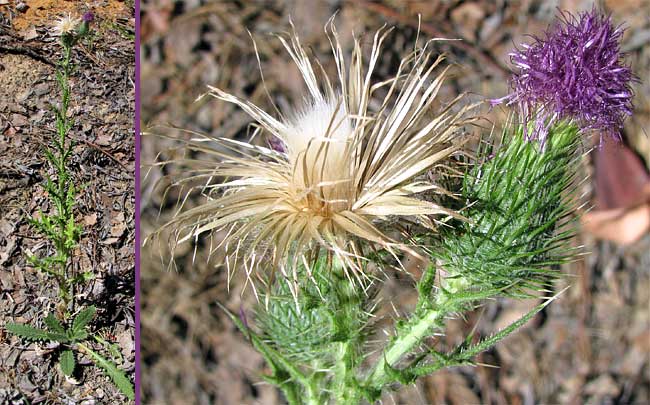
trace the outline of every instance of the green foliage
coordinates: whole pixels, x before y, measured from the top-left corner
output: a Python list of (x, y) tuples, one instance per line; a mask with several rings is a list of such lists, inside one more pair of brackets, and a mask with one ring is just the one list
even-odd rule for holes
[(355, 285), (343, 274), (333, 269), (327, 255), (322, 255), (310, 271), (311, 278), (303, 268), (298, 278), (303, 281), (298, 285), (299, 293), (295, 299), (290, 290), (289, 282), (283, 279), (277, 279), (266, 301), (255, 310), (257, 323), (263, 332), (263, 338), (285, 355), (296, 360), (308, 362), (318, 358), (321, 362), (320, 367), (332, 365), (337, 356), (333, 355), (331, 344), (335, 342), (359, 342), (363, 336), (363, 330), (369, 319), (368, 297), (359, 296), (357, 289), (363, 290), (363, 286)]
[(271, 374), (263, 377), (265, 381), (278, 387), (283, 391), (289, 404), (302, 404), (300, 392), (303, 387), (310, 387), (309, 379), (295, 366), (293, 362), (285, 357), (274, 349), (271, 345), (266, 343), (256, 332), (252, 330), (240, 319), (233, 314), (226, 308), (219, 303), (217, 304), (226, 312), (233, 322), (240, 330), (243, 334), (247, 336), (253, 345), (264, 358), (270, 368)]
[(70, 376), (73, 374), (75, 366), (75, 361), (74, 354), (72, 350), (65, 350), (60, 354), (59, 363), (61, 370), (66, 376)]
[(46, 340), (57, 341), (61, 343), (68, 343), (68, 338), (65, 333), (49, 332), (48, 331), (32, 327), (28, 325), (12, 323), (7, 323), (5, 327), (7, 331), (23, 338), (30, 340)]
[(76, 335), (77, 335), (84, 331), (87, 324), (94, 318), (96, 311), (95, 306), (89, 306), (81, 311), (75, 318), (72, 325), (71, 332)]
[[(56, 79), (60, 92), (60, 105), (52, 107), (56, 118), (56, 134), (43, 152), (47, 161), (54, 170), (54, 176), (47, 176), (44, 187), (53, 208), (52, 212), (46, 213), (39, 211), (38, 217), (31, 218), (30, 223), (50, 241), (54, 248), (54, 255), (42, 258), (31, 256), (27, 257), (28, 262), (38, 269), (54, 277), (58, 283), (60, 295), (66, 308), (72, 303), (70, 310), (74, 311), (74, 287), (95, 277), (89, 272), (76, 274), (69, 271), (68, 265), (71, 259), (73, 250), (77, 245), (83, 228), (76, 223), (74, 212), (75, 201), (78, 191), (68, 167), (68, 163), (73, 151), (73, 144), (67, 137), (74, 123), (68, 116), (70, 96), (69, 76), (72, 70), (71, 57), (72, 47), (83, 37), (89, 33), (87, 23), (77, 34), (63, 34), (61, 40), (64, 49), (64, 56), (56, 73)], [(135, 399), (133, 387), (127, 376), (112, 363), (83, 343), (89, 336), (87, 327), (96, 314), (96, 307), (90, 306), (81, 310), (71, 321), (67, 330), (61, 321), (50, 313), (44, 320), (47, 330), (39, 329), (28, 325), (9, 323), (5, 325), (6, 331), (29, 340), (56, 341), (65, 347), (59, 355), (59, 365), (65, 376), (71, 376), (74, 372), (76, 364), (74, 350), (80, 350), (88, 354), (94, 363), (103, 369), (121, 391), (130, 399)], [(99, 338), (100, 343), (104, 342), (114, 356), (121, 358), (113, 346)]]
[(284, 279), (276, 279), (264, 301), (255, 310), (256, 329), (250, 328), (244, 317), (238, 318), (226, 310), (233, 321), (264, 357), (272, 371), (264, 380), (281, 388), (290, 404), (310, 403), (315, 404), (325, 403), (330, 393), (336, 393), (336, 403), (350, 403), (359, 397), (357, 390), (345, 388), (357, 386), (357, 379), (354, 371), (359, 367), (363, 359), (361, 352), (367, 337), (366, 328), (371, 317), (373, 297), (370, 280), (352, 282), (336, 265), (330, 256), (322, 254), (309, 271), (300, 268), (298, 294), (292, 294), (289, 282)]
[(48, 329), (54, 332), (61, 334), (66, 334), (65, 328), (64, 327), (58, 319), (52, 314), (48, 314), (44, 320), (45, 323)]
[(69, 263), (71, 259), (73, 249), (77, 246), (82, 230), (75, 220), (74, 209), (77, 190), (68, 167), (68, 163), (73, 151), (73, 144), (68, 138), (68, 134), (73, 126), (73, 121), (67, 116), (71, 97), (69, 81), (69, 76), (72, 70), (71, 55), (72, 47), (76, 42), (76, 37), (67, 39), (62, 37), (64, 56), (56, 72), (56, 79), (60, 93), (60, 104), (52, 107), (56, 120), (56, 134), (43, 152), (47, 161), (55, 172), (53, 176), (47, 176), (44, 186), (53, 209), (48, 213), (39, 212), (39, 216), (31, 219), (31, 224), (47, 238), (51, 241), (55, 253), (49, 257), (39, 258), (30, 255), (27, 260), (36, 268), (54, 277), (59, 285), (59, 292), (65, 306), (73, 299), (75, 286), (85, 280), (74, 274), (70, 274)]
[(130, 381), (122, 371), (113, 363), (109, 361), (85, 345), (81, 344), (79, 346), (88, 354), (94, 363), (105, 371), (106, 375), (110, 377), (120, 391), (131, 400), (135, 399), (135, 395), (133, 386)]
[(122, 363), (123, 359), (119, 345), (110, 342), (97, 335), (93, 335), (94, 339), (108, 350), (110, 357), (118, 363)]
[[(411, 317), (397, 322), (395, 335), (386, 348), (383, 356), (375, 365), (364, 381), (364, 396), (371, 401), (379, 399), (382, 389), (393, 382), (405, 384), (441, 368), (457, 365), (470, 364), (474, 356), (492, 346), (520, 327), (551, 301), (546, 302), (503, 330), (475, 345), (469, 345), (472, 337), (468, 337), (465, 344), (450, 353), (440, 353), (434, 350), (417, 351), (423, 340), (437, 330), (444, 331), (444, 319), (471, 310), (487, 299), (503, 296), (522, 298), (530, 297), (532, 291), (545, 291), (553, 279), (559, 275), (554, 267), (573, 258), (577, 252), (567, 247), (567, 240), (572, 236), (571, 215), (574, 209), (573, 197), (570, 188), (574, 185), (579, 142), (578, 129), (564, 122), (552, 128), (549, 139), (543, 152), (537, 143), (526, 141), (520, 127), (509, 137), (504, 134), (502, 147), (496, 151), (488, 148), (478, 152), (486, 161), (476, 165), (464, 178), (462, 193), (468, 208), (462, 213), (469, 220), (458, 223), (444, 231), (434, 247), (432, 261), (442, 266), (446, 275), (441, 284), (435, 289), (435, 265), (425, 270), (417, 288), (419, 295), (417, 306)], [(397, 368), (409, 354), (413, 360)]]
[(9, 323), (5, 325), (7, 331), (28, 340), (55, 341), (67, 347), (59, 355), (59, 364), (63, 373), (69, 377), (74, 373), (75, 365), (74, 350), (81, 350), (89, 354), (94, 363), (105, 370), (106, 374), (113, 380), (118, 388), (130, 399), (134, 399), (134, 393), (132, 385), (124, 373), (117, 368), (113, 363), (107, 360), (83, 343), (88, 337), (87, 326), (96, 314), (96, 309), (93, 305), (82, 310), (72, 319), (70, 327), (66, 329), (62, 323), (52, 314), (47, 315), (44, 320), (47, 330), (39, 329), (28, 325), (13, 323)]

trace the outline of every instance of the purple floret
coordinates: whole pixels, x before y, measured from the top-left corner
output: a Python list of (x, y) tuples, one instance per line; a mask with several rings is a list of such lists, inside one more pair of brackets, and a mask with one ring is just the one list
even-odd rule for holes
[(84, 13), (82, 17), (82, 21), (89, 23), (93, 21), (94, 19), (94, 15), (91, 11)]
[(615, 138), (619, 138), (619, 132), (626, 117), (632, 114), (632, 92), (630, 83), (633, 78), (630, 67), (623, 63), (619, 44), (623, 31), (621, 27), (613, 27), (610, 16), (603, 16), (594, 9), (576, 17), (570, 14), (562, 14), (559, 22), (546, 31), (544, 38), (535, 38), (532, 44), (523, 46), (511, 55), (511, 62), (517, 67), (510, 82), (514, 92), (504, 98), (492, 101), (493, 105), (504, 102), (518, 105), (523, 119), (527, 122), (534, 118), (535, 122), (532, 132), (526, 131), (529, 137), (544, 142), (550, 126), (559, 120), (575, 119), (583, 129), (600, 130)]
[(284, 153), (286, 153), (287, 149), (286, 146), (282, 140), (274, 136), (272, 136), (268, 141), (269, 147), (273, 150), (277, 152)]

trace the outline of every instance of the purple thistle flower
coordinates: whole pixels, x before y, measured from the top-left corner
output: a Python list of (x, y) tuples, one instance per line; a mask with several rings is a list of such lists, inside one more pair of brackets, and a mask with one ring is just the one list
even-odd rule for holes
[(524, 44), (509, 56), (516, 69), (510, 83), (514, 92), (503, 98), (490, 101), (492, 105), (503, 103), (517, 104), (524, 122), (535, 120), (532, 130), (525, 127), (528, 139), (537, 139), (543, 144), (551, 126), (561, 119), (575, 119), (584, 131), (590, 129), (600, 130), (617, 139), (625, 118), (632, 113), (632, 91), (629, 84), (633, 77), (630, 67), (623, 63), (619, 44), (623, 31), (621, 27), (613, 27), (610, 16), (603, 16), (593, 9), (576, 17), (568, 13), (562, 13), (560, 21), (547, 31), (544, 38), (535, 38), (531, 45)]
[(84, 13), (82, 17), (82, 21), (88, 23), (92, 22), (94, 19), (94, 15), (92, 12), (88, 11), (89, 12)]

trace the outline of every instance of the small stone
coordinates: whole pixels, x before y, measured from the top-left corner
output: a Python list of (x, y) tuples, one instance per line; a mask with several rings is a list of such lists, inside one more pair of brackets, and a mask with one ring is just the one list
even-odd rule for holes
[(585, 393), (591, 395), (595, 395), (599, 397), (608, 396), (613, 397), (617, 397), (619, 394), (621, 389), (613, 377), (608, 374), (604, 374), (592, 381), (587, 384), (584, 389)]
[(119, 239), (124, 233), (126, 229), (126, 225), (122, 223), (114, 224), (111, 228), (111, 236), (112, 236)]
[(460, 6), (454, 9), (451, 14), (451, 19), (455, 24), (458, 31), (465, 39), (472, 41), (476, 40), (476, 34), (479, 29), (479, 25), (480, 25), (485, 16), (485, 12), (479, 3), (464, 3)]
[(20, 12), (25, 13), (29, 8), (29, 6), (24, 2), (20, 2), (16, 4), (16, 10)]
[(63, 375), (67, 383), (71, 384), (72, 385), (77, 385), (81, 384), (81, 381), (80, 381), (75, 378), (71, 376)]
[(21, 127), (29, 125), (29, 123), (28, 119), (24, 116), (20, 114), (12, 114), (11, 117), (11, 121), (13, 126), (16, 127)]
[(27, 89), (27, 90), (21, 93), (16, 97), (16, 101), (20, 103), (25, 101), (30, 97), (32, 93), (32, 89)]
[(36, 85), (34, 89), (34, 93), (38, 96), (41, 96), (46, 94), (50, 92), (50, 87), (48, 83), (41, 83), (37, 85)]
[(35, 27), (33, 26), (32, 26), (27, 30), (22, 32), (23, 39), (26, 41), (29, 41), (38, 37), (38, 34)]
[(5, 110), (11, 111), (11, 112), (23, 115), (27, 115), (27, 109), (20, 104), (16, 103), (12, 103), (8, 104)]
[(97, 222), (97, 216), (96, 212), (91, 214), (84, 217), (84, 224), (87, 226), (92, 226), (96, 224)]
[(37, 122), (43, 121), (42, 120), (46, 111), (42, 109), (37, 112), (31, 115), (30, 116), (30, 121)]

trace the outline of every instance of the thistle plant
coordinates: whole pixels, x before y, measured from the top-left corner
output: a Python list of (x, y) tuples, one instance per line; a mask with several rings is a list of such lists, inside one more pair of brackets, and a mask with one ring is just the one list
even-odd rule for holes
[(87, 33), (93, 17), (91, 13), (86, 13), (81, 20), (68, 15), (61, 18), (54, 27), (53, 33), (60, 37), (60, 43), (63, 49), (63, 55), (56, 72), (56, 79), (60, 95), (60, 102), (58, 106), (52, 106), (56, 119), (56, 135), (51, 140), (50, 144), (45, 146), (44, 154), (54, 171), (55, 175), (46, 177), (45, 189), (53, 207), (53, 212), (47, 213), (40, 211), (38, 217), (32, 218), (30, 222), (52, 242), (55, 254), (42, 258), (32, 255), (28, 255), (29, 262), (38, 269), (54, 277), (58, 284), (60, 297), (66, 310), (75, 293), (74, 286), (84, 281), (92, 274), (71, 274), (70, 262), (73, 250), (77, 245), (82, 229), (75, 219), (74, 208), (77, 189), (69, 169), (69, 161), (74, 145), (67, 135), (73, 126), (73, 122), (68, 113), (71, 97), (69, 79), (73, 66), (71, 59), (72, 48)]
[(63, 49), (63, 55), (56, 72), (57, 85), (60, 92), (60, 103), (53, 107), (56, 119), (56, 135), (51, 140), (50, 144), (45, 146), (44, 153), (54, 172), (54, 176), (46, 176), (45, 188), (54, 210), (49, 213), (40, 212), (30, 222), (52, 242), (55, 253), (43, 259), (29, 254), (27, 259), (34, 267), (54, 277), (58, 285), (61, 301), (59, 315), (62, 319), (50, 313), (43, 320), (48, 329), (39, 329), (26, 324), (6, 323), (5, 330), (27, 340), (55, 342), (59, 344), (59, 366), (64, 375), (73, 382), (76, 368), (75, 352), (85, 354), (113, 380), (119, 390), (130, 399), (134, 399), (134, 392), (132, 384), (122, 371), (113, 363), (92, 349), (86, 341), (91, 338), (110, 350), (115, 358), (120, 357), (118, 351), (97, 334), (88, 334), (87, 327), (95, 315), (96, 308), (92, 306), (81, 309), (76, 316), (72, 317), (75, 312), (75, 287), (94, 276), (91, 272), (74, 274), (70, 265), (74, 248), (77, 246), (82, 229), (75, 219), (74, 207), (78, 189), (70, 172), (69, 163), (74, 145), (68, 135), (74, 124), (68, 114), (71, 98), (69, 78), (74, 68), (71, 58), (73, 48), (89, 31), (89, 25), (94, 18), (92, 13), (86, 12), (81, 19), (73, 18), (70, 14), (59, 19), (53, 30), (54, 35), (60, 37), (60, 43)]
[[(223, 247), (229, 272), (243, 268), (258, 300), (251, 323), (245, 313), (229, 316), (266, 360), (272, 373), (262, 378), (281, 389), (290, 404), (353, 404), (378, 401), (389, 390), (445, 367), (475, 364), (472, 359), (518, 329), (558, 296), (553, 283), (560, 275), (559, 265), (575, 258), (578, 252), (568, 244), (575, 231), (576, 189), (584, 135), (593, 129), (615, 133), (631, 110), (630, 69), (623, 64), (619, 50), (620, 29), (613, 28), (610, 20), (594, 10), (576, 17), (566, 14), (546, 35), (513, 54), (512, 94), (491, 103), (514, 108), (499, 138), (483, 137), (479, 150), (472, 153), (463, 147), (480, 114), (462, 98), (441, 102), (437, 96), (446, 71), (442, 57), (435, 56), (428, 43), (404, 57), (394, 77), (373, 83), (373, 71), (389, 29), (376, 32), (366, 70), (359, 40), (355, 41), (348, 68), (332, 20), (326, 27), (338, 73), (336, 87), (316, 62), (311, 61), (296, 34), (278, 37), (303, 75), (309, 94), (304, 105), (293, 112), (278, 112), (278, 119), (249, 102), (212, 86), (207, 95), (238, 105), (256, 121), (253, 137), (267, 136), (266, 146), (194, 133), (181, 143), (189, 158), (153, 163), (159, 166), (177, 164), (171, 185), (185, 190), (184, 202), (198, 188), (207, 201), (187, 210), (182, 203), (173, 218), (158, 231), (170, 231), (172, 246), (211, 232), (220, 236), (216, 247), (211, 244), (208, 256)], [(430, 338), (444, 334), (446, 319), (458, 317), (500, 296), (521, 299), (544, 296), (540, 305), (492, 336), (478, 337), (471, 334), (457, 347), (429, 346)], [(403, 269), (402, 261), (408, 254), (428, 261), (414, 287), (419, 299), (411, 313), (395, 319), (392, 336), (378, 348), (375, 309), (381, 304), (376, 298), (390, 266)]]

